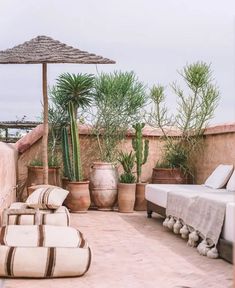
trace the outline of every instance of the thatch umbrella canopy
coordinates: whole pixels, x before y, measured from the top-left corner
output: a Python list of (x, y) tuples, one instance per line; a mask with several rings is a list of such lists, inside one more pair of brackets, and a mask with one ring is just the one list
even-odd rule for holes
[(23, 43), (14, 47), (0, 52), (0, 64), (42, 64), (43, 91), (44, 121), (43, 149), (42, 151), (43, 155), (43, 180), (44, 184), (48, 184), (48, 154), (47, 150), (48, 140), (48, 106), (47, 83), (47, 63), (67, 63), (90, 64), (113, 64), (116, 62), (109, 59), (77, 49), (55, 40), (50, 37), (44, 36), (37, 36), (37, 37), (29, 41)]

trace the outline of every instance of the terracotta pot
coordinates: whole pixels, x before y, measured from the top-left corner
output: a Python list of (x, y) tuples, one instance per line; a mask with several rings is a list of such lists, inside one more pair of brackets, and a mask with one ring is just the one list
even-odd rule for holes
[(152, 183), (157, 184), (185, 184), (189, 183), (189, 180), (186, 174), (182, 172), (183, 171), (179, 168), (173, 168), (175, 169), (167, 168), (153, 168), (152, 179)]
[(69, 193), (64, 203), (70, 210), (70, 211), (75, 213), (78, 212), (87, 212), (91, 202), (90, 200), (89, 185), (89, 181), (84, 181), (80, 182), (69, 182), (67, 186)]
[[(28, 166), (28, 172), (27, 183), (27, 187), (35, 185), (38, 185), (43, 184), (43, 167), (41, 166)], [(60, 167), (49, 167), (48, 172), (48, 184), (56, 186), (61, 186), (60, 173)]]
[(147, 202), (145, 198), (145, 185), (146, 187), (147, 183), (137, 183), (136, 186), (136, 197), (134, 209), (137, 211), (146, 211), (147, 209)]
[(118, 176), (117, 171), (115, 167), (112, 163), (102, 162), (94, 162), (91, 168), (90, 177), (90, 188), (91, 192), (92, 200), (97, 208), (99, 209), (97, 210), (112, 210), (114, 205), (117, 199), (117, 188)]
[(127, 184), (129, 183), (118, 183), (118, 208), (119, 212), (125, 213), (129, 213), (133, 212), (134, 208), (135, 201), (136, 185), (135, 183)]

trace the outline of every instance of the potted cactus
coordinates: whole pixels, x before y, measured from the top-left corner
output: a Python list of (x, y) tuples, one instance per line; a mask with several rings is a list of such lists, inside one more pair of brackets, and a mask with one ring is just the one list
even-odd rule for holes
[(145, 189), (146, 183), (142, 183), (141, 180), (142, 167), (146, 162), (148, 157), (149, 147), (149, 140), (147, 139), (143, 140), (142, 130), (146, 124), (142, 123), (136, 123), (133, 127), (135, 130), (135, 138), (132, 139), (132, 146), (135, 152), (136, 171), (137, 175), (136, 192), (135, 210), (140, 211), (144, 211), (146, 210)]
[(69, 194), (65, 202), (68, 208), (73, 212), (86, 212), (90, 205), (89, 181), (85, 180), (83, 176), (82, 169), (80, 150), (79, 135), (77, 121), (77, 113), (79, 108), (83, 108), (89, 106), (92, 100), (91, 95), (91, 90), (93, 86), (94, 79), (93, 75), (83, 74), (74, 74), (64, 73), (57, 78), (56, 93), (56, 103), (61, 107), (68, 112), (70, 127), (70, 139), (68, 136), (68, 129), (64, 127), (62, 130), (62, 143), (63, 163), (65, 179), (67, 183), (63, 183), (64, 188), (66, 186), (70, 193)]
[(120, 176), (119, 178), (118, 189), (118, 206), (119, 212), (128, 213), (133, 212), (134, 208), (135, 201), (136, 183), (135, 184), (136, 179), (132, 172), (135, 162), (135, 155), (131, 152), (129, 153), (121, 152), (120, 151), (118, 160), (122, 166), (124, 171)]
[(65, 128), (62, 129), (62, 144), (63, 152), (64, 170), (68, 179), (67, 188), (70, 192), (65, 202), (66, 206), (73, 212), (86, 212), (90, 205), (89, 182), (84, 180), (83, 177), (81, 164), (80, 149), (79, 136), (77, 123), (75, 115), (74, 106), (72, 102), (69, 103), (70, 129), (72, 153), (72, 162), (70, 158), (68, 130)]

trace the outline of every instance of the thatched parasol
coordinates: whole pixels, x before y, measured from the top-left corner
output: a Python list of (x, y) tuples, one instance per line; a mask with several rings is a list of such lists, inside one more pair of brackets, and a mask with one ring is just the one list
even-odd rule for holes
[(44, 123), (44, 129), (42, 150), (43, 158), (43, 180), (44, 184), (48, 184), (48, 154), (47, 150), (48, 140), (48, 106), (47, 83), (47, 63), (68, 63), (91, 64), (113, 64), (116, 62), (105, 58), (77, 49), (62, 43), (51, 38), (46, 36), (38, 36), (38, 37), (9, 49), (0, 52), (0, 64), (42, 64), (43, 89)]

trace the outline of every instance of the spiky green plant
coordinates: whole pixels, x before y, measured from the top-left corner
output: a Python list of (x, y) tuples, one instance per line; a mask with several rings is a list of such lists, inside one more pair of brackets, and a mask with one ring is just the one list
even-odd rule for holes
[(71, 165), (70, 154), (69, 147), (68, 132), (66, 127), (63, 127), (62, 130), (61, 140), (62, 146), (62, 151), (63, 159), (64, 177), (66, 177), (70, 180), (74, 179), (73, 178), (72, 170)]
[(122, 183), (134, 183), (136, 179), (134, 175), (132, 173), (135, 163), (135, 156), (136, 155), (132, 154), (132, 150), (130, 153), (122, 152), (123, 151), (119, 152), (118, 163), (119, 161), (122, 166), (124, 171), (124, 173), (120, 175), (119, 181)]
[(73, 158), (72, 164), (72, 168), (73, 174), (72, 176), (74, 181), (82, 181), (83, 179), (81, 163), (80, 149), (79, 136), (77, 121), (75, 115), (74, 106), (72, 102), (70, 102), (69, 105), (70, 128), (71, 135), (72, 153), (72, 160)]
[(91, 92), (94, 85), (94, 76), (90, 74), (85, 74), (77, 73), (79, 74), (62, 73), (56, 81), (57, 85), (56, 84), (57, 91), (56, 98), (57, 96), (57, 101), (65, 110), (68, 106), (68, 103), (72, 102), (74, 106), (75, 114), (76, 116), (78, 108), (84, 108), (91, 105), (92, 99), (92, 94)]
[(149, 141), (150, 140), (146, 139), (143, 141), (142, 129), (144, 128), (145, 124), (143, 123), (137, 123), (133, 125), (133, 127), (135, 130), (135, 138), (132, 139), (132, 146), (135, 152), (136, 165), (137, 177), (137, 183), (140, 183), (142, 170), (142, 164), (143, 166), (146, 162), (148, 157), (149, 147)]

